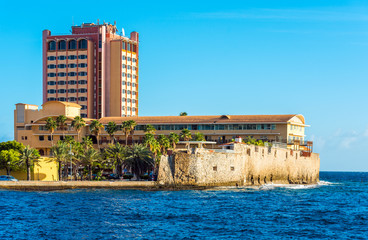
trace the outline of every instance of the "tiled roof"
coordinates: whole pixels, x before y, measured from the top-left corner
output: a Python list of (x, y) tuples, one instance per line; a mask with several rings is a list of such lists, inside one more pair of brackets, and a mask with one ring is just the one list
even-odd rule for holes
[(205, 116), (155, 116), (133, 117), (104, 117), (98, 120), (103, 124), (106, 124), (111, 121), (118, 123), (128, 120), (133, 120), (137, 122), (137, 124), (170, 124), (177, 123), (175, 124), (198, 123), (246, 123), (285, 123), (295, 116), (300, 116), (302, 115), (293, 114), (289, 115), (227, 115)]

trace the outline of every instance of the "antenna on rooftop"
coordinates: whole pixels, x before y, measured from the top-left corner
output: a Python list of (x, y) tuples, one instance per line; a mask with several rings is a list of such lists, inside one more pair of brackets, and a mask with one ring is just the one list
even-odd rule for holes
[(125, 35), (125, 31), (124, 28), (122, 28), (121, 34), (124, 38)]
[(99, 25), (99, 19), (97, 19), (97, 25)]
[(72, 26), (74, 26), (74, 17), (72, 15)]

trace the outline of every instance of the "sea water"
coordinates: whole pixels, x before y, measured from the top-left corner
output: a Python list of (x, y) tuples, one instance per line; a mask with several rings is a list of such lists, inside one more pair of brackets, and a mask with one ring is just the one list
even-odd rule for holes
[(163, 191), (115, 190), (73, 190), (45, 192), (0, 191), (0, 239), (368, 239), (368, 173), (321, 172), (320, 177), (321, 181), (315, 185), (285, 185), (269, 184), (259, 187), (221, 187), (207, 190)]

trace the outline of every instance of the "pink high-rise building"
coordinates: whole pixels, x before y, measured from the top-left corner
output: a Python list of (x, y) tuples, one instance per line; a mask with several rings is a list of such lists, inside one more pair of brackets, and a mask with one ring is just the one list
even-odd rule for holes
[(60, 101), (77, 103), (82, 106), (81, 113), (81, 117), (98, 118), (110, 116), (138, 116), (138, 74), (139, 62), (138, 58), (139, 36), (138, 32), (132, 32), (129, 38), (117, 33), (116, 25), (105, 23), (101, 24), (85, 23), (79, 26), (72, 26), (72, 34), (52, 36), (49, 30), (43, 30), (43, 102), (52, 101)]

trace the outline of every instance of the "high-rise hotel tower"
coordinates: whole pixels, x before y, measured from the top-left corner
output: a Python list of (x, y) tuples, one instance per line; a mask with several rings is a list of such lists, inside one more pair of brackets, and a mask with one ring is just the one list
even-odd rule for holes
[(106, 23), (101, 24), (85, 23), (79, 26), (72, 26), (71, 35), (62, 35), (52, 36), (49, 30), (43, 30), (43, 102), (52, 101), (61, 101), (77, 103), (82, 106), (81, 112), (81, 116), (86, 118), (98, 118), (112, 116), (138, 116), (138, 73), (139, 63), (138, 58), (139, 34), (131, 31), (130, 38), (124, 36), (124, 33), (120, 34), (117, 33), (116, 22), (114, 25)]

